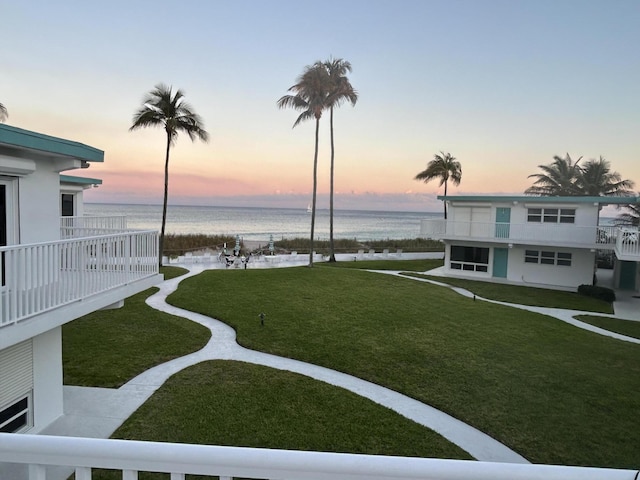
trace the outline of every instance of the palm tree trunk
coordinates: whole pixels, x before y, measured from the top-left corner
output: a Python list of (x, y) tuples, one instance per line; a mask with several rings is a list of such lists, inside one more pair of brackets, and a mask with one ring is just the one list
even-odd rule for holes
[[(444, 219), (447, 220), (447, 212), (446, 199), (443, 201), (444, 207)], [(445, 179), (444, 188), (444, 196), (446, 197), (447, 195), (447, 182)]]
[(336, 262), (335, 254), (334, 239), (334, 184), (334, 141), (333, 118), (333, 105), (330, 109), (330, 138), (331, 150), (330, 173), (330, 230), (329, 247), (330, 251), (329, 262)]
[(318, 156), (319, 134), (319, 118), (316, 116), (315, 143), (314, 159), (313, 174), (313, 184), (312, 201), (311, 224), (310, 244), (309, 263), (308, 267), (313, 267), (314, 234), (315, 225), (316, 205), (317, 181), (317, 162)]
[(160, 237), (159, 242), (159, 267), (162, 267), (162, 263), (164, 243), (165, 233), (166, 220), (168, 197), (168, 189), (169, 167), (169, 157), (171, 141), (171, 135), (167, 131), (167, 142), (165, 162), (164, 177), (164, 192), (163, 203), (162, 220)]

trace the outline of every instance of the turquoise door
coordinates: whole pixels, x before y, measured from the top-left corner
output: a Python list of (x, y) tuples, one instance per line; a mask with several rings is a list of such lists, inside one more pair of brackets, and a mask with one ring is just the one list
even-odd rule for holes
[(494, 248), (493, 267), (493, 277), (505, 278), (507, 277), (508, 257), (508, 248)]
[(630, 261), (620, 261), (620, 277), (619, 288), (626, 290), (635, 290), (636, 286), (636, 279), (637, 263)]
[(510, 215), (511, 209), (508, 207), (500, 207), (496, 209), (496, 213), (495, 238), (509, 238), (510, 228)]

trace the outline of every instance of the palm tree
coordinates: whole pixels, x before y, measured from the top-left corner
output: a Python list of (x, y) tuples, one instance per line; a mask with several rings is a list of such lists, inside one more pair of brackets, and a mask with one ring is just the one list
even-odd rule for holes
[[(640, 227), (640, 204), (632, 204), (626, 205), (622, 207), (628, 210), (624, 213), (620, 214), (616, 219), (616, 224), (623, 226), (631, 226)], [(638, 194), (640, 197), (640, 192)]]
[(334, 213), (334, 162), (335, 154), (333, 121), (334, 107), (338, 107), (346, 101), (350, 102), (354, 107), (358, 99), (358, 94), (353, 88), (346, 76), (352, 69), (350, 62), (340, 59), (331, 59), (322, 64), (327, 71), (329, 77), (330, 89), (327, 101), (330, 113), (330, 138), (331, 150), (330, 173), (330, 234), (329, 241), (330, 253), (329, 262), (335, 262), (334, 235), (333, 223)]
[(0, 123), (1, 123), (5, 122), (8, 117), (8, 112), (5, 106), (1, 103), (0, 104)]
[(129, 130), (131, 131), (141, 128), (160, 126), (164, 128), (167, 137), (164, 176), (164, 189), (162, 223), (159, 244), (159, 265), (162, 265), (168, 195), (168, 179), (170, 150), (177, 140), (178, 134), (182, 132), (186, 133), (192, 141), (199, 139), (206, 143), (210, 137), (204, 129), (204, 125), (202, 119), (184, 99), (184, 93), (179, 89), (173, 93), (172, 87), (159, 83), (150, 93), (146, 95), (139, 110), (133, 115), (133, 123)]
[(582, 157), (574, 162), (567, 152), (565, 159), (554, 155), (554, 160), (550, 165), (538, 165), (543, 173), (529, 175), (528, 178), (535, 178), (533, 185), (525, 190), (525, 194), (531, 195), (548, 196), (566, 196), (577, 195), (576, 182), (580, 174), (580, 168), (579, 163)]
[[(460, 184), (461, 180), (462, 170), (460, 162), (449, 153), (445, 153), (441, 151), (440, 154), (435, 154), (434, 159), (429, 162), (426, 169), (415, 176), (414, 179), (423, 181), (426, 183), (434, 179), (440, 179), (439, 187), (444, 184), (444, 196), (447, 196), (447, 188), (449, 179), (456, 186)], [(446, 200), (444, 203), (444, 218), (447, 219)]]
[(592, 196), (631, 196), (635, 193), (631, 190), (634, 186), (634, 182), (627, 179), (623, 180), (621, 176), (618, 172), (612, 172), (610, 164), (607, 160), (600, 156), (598, 160), (592, 159), (586, 162), (580, 169), (580, 173), (576, 181), (576, 186), (581, 195)]
[(328, 106), (327, 100), (330, 88), (330, 83), (327, 71), (321, 63), (317, 62), (313, 65), (307, 66), (298, 78), (297, 83), (287, 90), (295, 95), (285, 95), (276, 102), (280, 109), (289, 107), (302, 111), (294, 123), (293, 128), (306, 120), (314, 118), (316, 123), (315, 128), (315, 145), (313, 165), (313, 184), (310, 240), (309, 267), (313, 267), (313, 253), (317, 187), (317, 167), (319, 136), (319, 123), (323, 112)]

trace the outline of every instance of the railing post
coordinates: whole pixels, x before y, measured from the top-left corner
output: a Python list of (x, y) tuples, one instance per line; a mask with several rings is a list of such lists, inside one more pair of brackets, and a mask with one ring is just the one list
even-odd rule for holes
[(123, 470), (122, 475), (122, 480), (138, 480), (138, 472), (135, 470)]
[(30, 464), (28, 470), (29, 480), (46, 480), (46, 470), (44, 465)]
[(75, 480), (91, 480), (92, 475), (91, 474), (91, 468), (89, 467), (76, 467), (75, 470)]

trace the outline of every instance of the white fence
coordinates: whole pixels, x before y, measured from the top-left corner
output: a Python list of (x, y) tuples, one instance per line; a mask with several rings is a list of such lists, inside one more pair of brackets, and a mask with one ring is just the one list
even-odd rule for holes
[(126, 216), (67, 216), (61, 218), (61, 239), (74, 238), (120, 232), (127, 230), (127, 220)]
[(620, 228), (616, 236), (616, 254), (621, 257), (635, 256), (636, 258), (640, 258), (640, 230), (635, 228)]
[(613, 226), (580, 226), (573, 224), (529, 223), (507, 223), (487, 222), (455, 221), (440, 219), (423, 219), (421, 223), (420, 235), (427, 238), (442, 239), (460, 239), (502, 241), (506, 243), (514, 241), (525, 242), (557, 243), (568, 246), (597, 247), (608, 247), (613, 249), (617, 242), (622, 246), (621, 240), (625, 238), (625, 248), (640, 253), (637, 247), (638, 230), (634, 238), (630, 232), (624, 233), (625, 229)]
[(93, 467), (122, 471), (122, 479), (136, 480), (140, 471), (169, 473), (171, 480), (184, 480), (186, 474), (218, 476), (223, 480), (238, 477), (253, 479), (303, 480), (430, 480), (460, 480), (464, 479), (489, 480), (638, 480), (640, 471), (631, 470), (524, 464), (513, 464), (451, 460), (313, 452), (132, 441), (11, 434), (0, 434), (0, 461), (28, 465), (29, 480), (47, 480), (45, 466), (68, 466), (75, 470), (76, 480), (91, 480)]
[(0, 247), (0, 265), (2, 276), (0, 291), (0, 327), (63, 305), (131, 282), (158, 273), (158, 239), (156, 231), (138, 231), (41, 243)]

